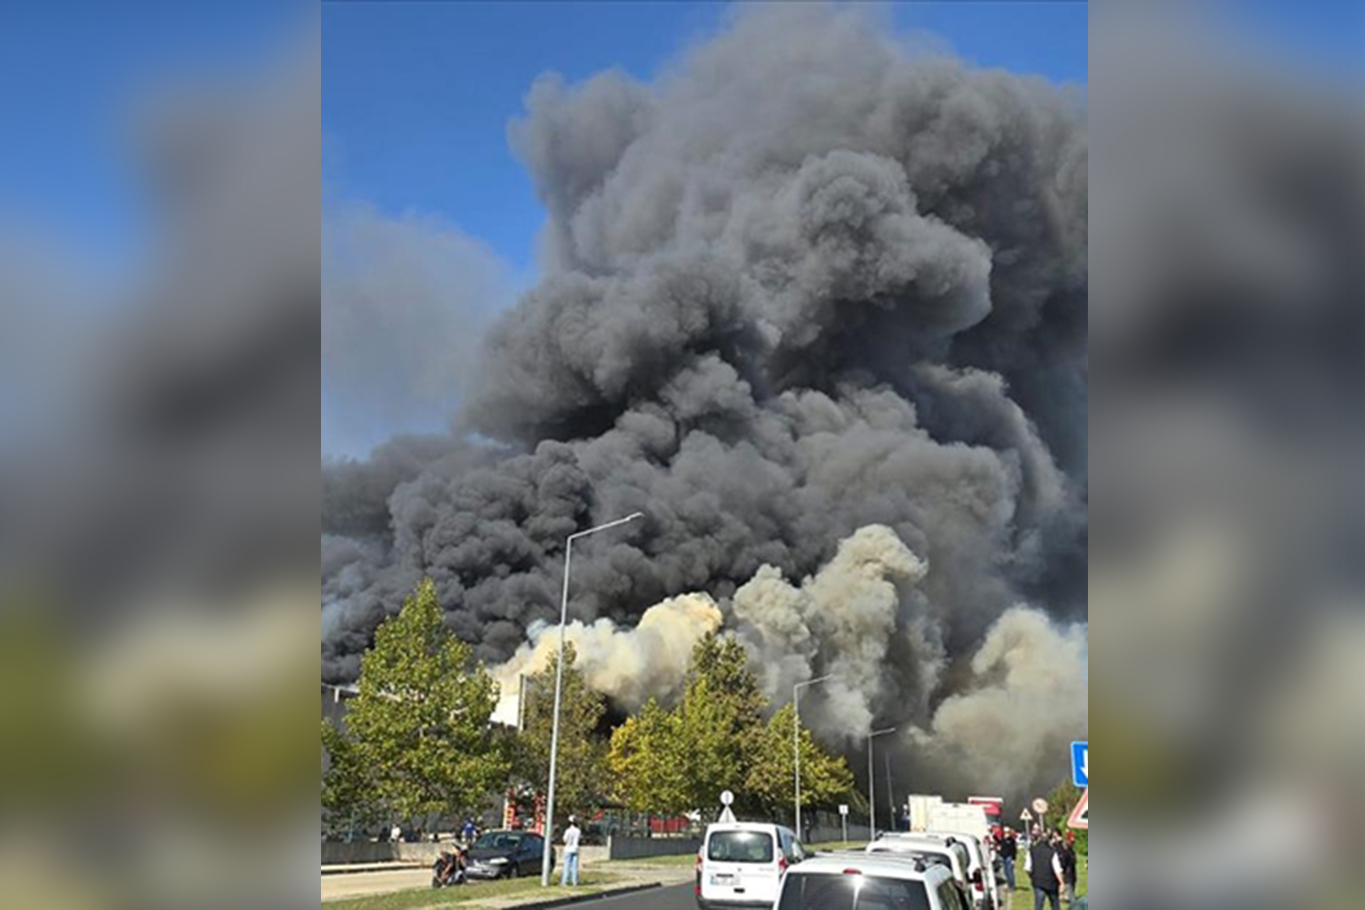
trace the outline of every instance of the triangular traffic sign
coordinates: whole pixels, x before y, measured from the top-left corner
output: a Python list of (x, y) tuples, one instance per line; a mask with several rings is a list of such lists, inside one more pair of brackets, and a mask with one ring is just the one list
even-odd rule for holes
[(1070, 816), (1067, 823), (1068, 827), (1076, 829), (1088, 830), (1088, 786), (1083, 793), (1079, 801)]

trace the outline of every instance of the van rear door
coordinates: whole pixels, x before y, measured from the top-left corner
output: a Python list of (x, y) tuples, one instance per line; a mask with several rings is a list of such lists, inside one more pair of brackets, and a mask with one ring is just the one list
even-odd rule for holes
[(774, 841), (773, 832), (766, 830), (733, 830), (710, 831), (707, 841), (701, 886), (704, 899), (737, 902), (774, 902), (781, 874), (781, 853)]

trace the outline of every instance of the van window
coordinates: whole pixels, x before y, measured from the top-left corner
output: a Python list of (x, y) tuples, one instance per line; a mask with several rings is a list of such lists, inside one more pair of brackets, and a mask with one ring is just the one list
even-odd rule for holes
[(774, 853), (772, 835), (766, 831), (712, 831), (707, 846), (707, 856), (708, 860), (747, 863), (769, 863), (773, 861)]
[[(787, 874), (777, 910), (930, 910), (928, 891), (923, 881), (855, 875), (808, 874), (794, 871)], [(953, 910), (960, 910), (956, 904)]]
[(939, 903), (947, 910), (963, 910), (963, 904), (960, 893), (951, 881), (946, 880), (940, 883), (938, 891)]

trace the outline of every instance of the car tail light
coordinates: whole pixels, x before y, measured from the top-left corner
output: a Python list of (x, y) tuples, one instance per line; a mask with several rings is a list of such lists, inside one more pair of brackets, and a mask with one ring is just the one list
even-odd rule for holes
[(788, 867), (788, 860), (784, 857), (779, 857), (777, 862), (779, 874), (784, 874)]
[(851, 868), (846, 868), (843, 870), (843, 874), (848, 875), (861, 875), (861, 871), (857, 869)]

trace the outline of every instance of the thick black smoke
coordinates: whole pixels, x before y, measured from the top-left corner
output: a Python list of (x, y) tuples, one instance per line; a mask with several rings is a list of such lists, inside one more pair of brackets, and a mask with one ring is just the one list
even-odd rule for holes
[[(1041, 81), (908, 52), (858, 11), (796, 6), (746, 12), (650, 86), (613, 71), (571, 88), (552, 75), (536, 81), (510, 134), (549, 211), (543, 280), (489, 332), (481, 376), (449, 442), (397, 440), (366, 462), (329, 465), (324, 482), (323, 677), (353, 678), (369, 634), (423, 572), (434, 577), (451, 626), (491, 660), (506, 660), (534, 622), (557, 616), (564, 536), (595, 522), (642, 510), (647, 517), (575, 550), (571, 614), (628, 623), (666, 596), (704, 590), (724, 602), (765, 563), (797, 581), (832, 559), (840, 541), (867, 524), (885, 524), (927, 567), (914, 607), (934, 624), (951, 661), (979, 645), (990, 624), (1021, 599), (1039, 604), (1060, 620), (1085, 616), (1086, 148), (1084, 99)], [(918, 703), (916, 656), (904, 623), (890, 646), (881, 708)]]

